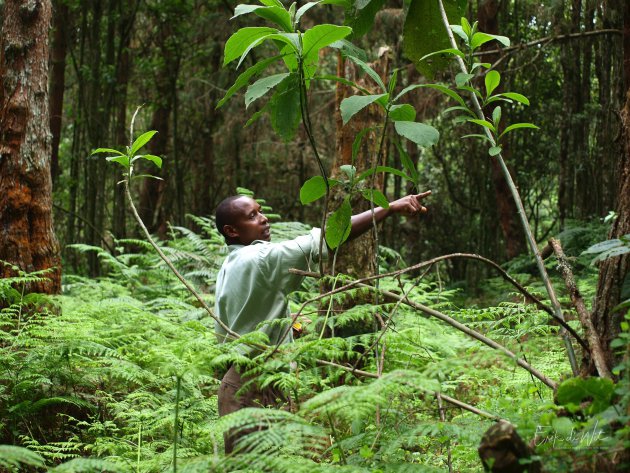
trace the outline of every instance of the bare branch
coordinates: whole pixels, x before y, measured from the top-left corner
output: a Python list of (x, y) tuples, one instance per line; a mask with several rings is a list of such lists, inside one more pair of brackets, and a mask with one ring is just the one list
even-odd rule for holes
[(559, 241), (553, 238), (548, 241), (553, 249), (558, 261), (558, 266), (562, 274), (571, 299), (579, 317), (580, 322), (583, 328), (590, 347), (589, 353), (600, 377), (610, 379), (612, 379), (612, 375), (607, 366), (600, 339), (596, 331), (589, 313), (579, 290), (576, 284), (572, 271)]

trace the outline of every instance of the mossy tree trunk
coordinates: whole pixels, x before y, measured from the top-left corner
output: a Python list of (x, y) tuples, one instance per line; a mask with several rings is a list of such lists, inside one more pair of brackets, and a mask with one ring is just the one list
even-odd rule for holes
[[(51, 207), (51, 192), (52, 188), (50, 168), (51, 148), (51, 136), (49, 126), (48, 81), (48, 33), (51, 22), (51, 1), (45, 0), (24, 2), (20, 0), (7, 0), (4, 5), (4, 16), (0, 38), (0, 222), (0, 260), (7, 261), (27, 272), (54, 268), (48, 275), (48, 280), (30, 285), (29, 291), (58, 293), (60, 289), (61, 263), (59, 255), (59, 246), (53, 230)], [(9, 277), (15, 274), (8, 266), (1, 265), (0, 277)]]

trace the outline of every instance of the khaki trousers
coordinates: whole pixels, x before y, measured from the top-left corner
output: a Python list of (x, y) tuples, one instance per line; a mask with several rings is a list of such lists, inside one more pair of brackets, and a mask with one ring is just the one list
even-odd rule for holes
[[(219, 415), (222, 416), (229, 414), (246, 407), (279, 407), (287, 401), (283, 395), (273, 388), (268, 388), (260, 389), (252, 384), (247, 390), (243, 391), (237, 395), (237, 391), (250, 379), (241, 376), (234, 365), (226, 373), (221, 382), (218, 395), (218, 403)], [(227, 454), (231, 453), (235, 450), (235, 446), (238, 439), (252, 432), (263, 429), (263, 425), (257, 428), (247, 429), (240, 429), (237, 434), (233, 429), (224, 434), (225, 452)]]

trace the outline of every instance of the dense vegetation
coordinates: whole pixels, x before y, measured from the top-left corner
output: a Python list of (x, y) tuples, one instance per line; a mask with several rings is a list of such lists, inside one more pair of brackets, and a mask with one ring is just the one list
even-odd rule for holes
[[(630, 462), (629, 291), (628, 264), (630, 240), (622, 187), (629, 165), (622, 110), (628, 79), (623, 71), (623, 9), (607, 2), (439, 1), (328, 0), (293, 4), (264, 0), (254, 7), (210, 0), (56, 1), (50, 40), (51, 170), (56, 233), (63, 250), (62, 294), (45, 295), (29, 291), (57, 278), (59, 267), (32, 271), (6, 255), (0, 285), (0, 471), (370, 471), (479, 471), (501, 461), (496, 450), (515, 451), (514, 471), (622, 471)], [(307, 275), (300, 291), (290, 295), (291, 310), (306, 329), (294, 343), (273, 348), (261, 331), (218, 345), (212, 311), (215, 281), (227, 249), (210, 216), (219, 200), (235, 192), (256, 196), (273, 219), (273, 241), (292, 238), (324, 222), (331, 261)], [(282, 409), (246, 409), (219, 419), (216, 396), (221, 377), (233, 363), (262, 386), (274, 386), (292, 400)], [(430, 188), (429, 215), (419, 220), (396, 217), (361, 242), (346, 243), (350, 213)], [(243, 438), (240, 454), (223, 454), (223, 433), (262, 427)], [(497, 429), (505, 429), (509, 446), (497, 447)], [(242, 345), (258, 347), (256, 357), (242, 356)], [(8, 31), (11, 22), (0, 0), (0, 17)], [(447, 30), (439, 9), (443, 3), (451, 25)], [(617, 268), (615, 278), (604, 276), (607, 267)], [(26, 4), (20, 15), (37, 15)], [(601, 296), (614, 284), (615, 296)], [(290, 331), (290, 320), (275, 321)]]

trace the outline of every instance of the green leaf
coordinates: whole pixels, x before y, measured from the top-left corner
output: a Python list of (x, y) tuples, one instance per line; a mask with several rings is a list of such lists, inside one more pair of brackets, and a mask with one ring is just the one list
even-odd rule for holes
[(491, 156), (495, 156), (501, 153), (502, 149), (501, 146), (494, 146), (489, 149), (489, 155)]
[(329, 24), (322, 24), (315, 26), (307, 31), (302, 35), (303, 55), (305, 62), (316, 62), (318, 58), (318, 51), (323, 48), (330, 45), (335, 42), (343, 39), (351, 33), (352, 29), (346, 26), (340, 26)]
[(245, 51), (249, 49), (252, 44), (254, 44), (262, 38), (266, 36), (277, 32), (277, 29), (266, 27), (246, 27), (240, 29), (227, 40), (224, 50), (224, 66), (236, 59), (242, 56)]
[(455, 82), (458, 87), (460, 87), (466, 85), (474, 76), (474, 74), (458, 73), (455, 78)]
[(110, 161), (115, 162), (121, 165), (127, 169), (129, 168), (130, 164), (130, 160), (128, 156), (124, 155), (123, 156), (109, 157), (106, 158), (107, 161)]
[(345, 56), (352, 56), (358, 58), (364, 62), (368, 60), (368, 57), (366, 52), (352, 43), (344, 39), (330, 44), (329, 47), (341, 50), (342, 54)]
[(283, 81), (277, 86), (274, 94), (269, 102), (269, 106), (272, 125), (274, 129), (285, 142), (289, 142), (294, 137), (300, 122), (301, 117), (300, 104), (299, 79), (297, 74), (291, 74), (288, 78)]
[(517, 101), (525, 105), (530, 105), (529, 99), (525, 96), (521, 94), (512, 92), (508, 92), (504, 93), (498, 95), (504, 97)]
[[(431, 79), (437, 71), (446, 68), (450, 62), (450, 57), (445, 58), (435, 55), (427, 58), (423, 58), (433, 52), (447, 50), (451, 47), (442, 19), (438, 2), (433, 0), (411, 0), (403, 29), (403, 54), (412, 61), (420, 73)], [(444, 0), (444, 6), (447, 16), (452, 22), (462, 16), (467, 5), (467, 0)]]
[(269, 111), (270, 107), (270, 102), (273, 101), (274, 96), (271, 100), (271, 101), (265, 104), (265, 106), (260, 110), (259, 110), (253, 114), (252, 115), (247, 121), (244, 126), (244, 128), (248, 127), (254, 123), (259, 119), (267, 112)]
[(345, 23), (353, 29), (353, 37), (357, 38), (362, 36), (369, 32), (373, 27), (376, 14), (380, 11), (386, 0), (355, 0), (350, 8), (346, 8), (345, 15)]
[(239, 90), (249, 83), (250, 78), (258, 74), (268, 67), (269, 65), (282, 57), (280, 54), (263, 60), (251, 66), (247, 70), (240, 74), (234, 83), (228, 90), (222, 99), (217, 103), (216, 109), (221, 107)]
[(338, 209), (330, 215), (326, 223), (325, 235), (327, 244), (329, 248), (334, 249), (341, 245), (349, 236), (351, 228), (351, 214), (352, 210), (347, 195), (346, 197)]
[(98, 148), (93, 151), (92, 151), (91, 155), (93, 155), (99, 153), (113, 153), (121, 156), (125, 156), (125, 154), (117, 150), (109, 148)]
[(347, 165), (341, 165), (339, 169), (346, 174), (346, 175), (350, 181), (354, 181), (354, 180), (356, 173), (356, 168), (354, 165), (350, 165), (346, 164)]
[(138, 150), (142, 148), (145, 144), (149, 142), (153, 136), (158, 132), (153, 130), (144, 133), (135, 140), (132, 145), (129, 154), (130, 156), (134, 156)]
[(398, 105), (392, 105), (389, 110), (389, 116), (392, 121), (414, 121), (416, 117), (416, 111), (414, 107), (409, 104), (402, 104)]
[(403, 172), (397, 169), (391, 167), (385, 166), (378, 166), (375, 168), (371, 168), (363, 172), (359, 177), (357, 181), (360, 182), (373, 174), (381, 172), (385, 172), (393, 174), (399, 176), (408, 181), (413, 182), (413, 179)]
[(322, 176), (314, 176), (306, 181), (302, 186), (300, 190), (300, 199), (302, 204), (307, 204), (315, 201), (322, 197), (326, 194), (326, 182)]
[(461, 19), (461, 23), (462, 31), (465, 33), (467, 37), (471, 36), (473, 30), (469, 22), (466, 17), (462, 17)]
[(467, 122), (475, 123), (476, 124), (489, 129), (490, 130), (494, 132), (496, 132), (495, 128), (493, 124), (486, 120), (476, 119), (468, 119)]
[(449, 48), (437, 51), (428, 54), (419, 59), (419, 61), (423, 61), (433, 56), (440, 55), (440, 54), (447, 55), (451, 55), (458, 56), (462, 58), (466, 58), (465, 53), (464, 53), (458, 49), (452, 48)]
[(429, 147), (437, 143), (439, 136), (439, 132), (434, 127), (421, 123), (409, 121), (397, 121), (395, 124), (395, 128), (398, 134), (412, 141), (422, 147)]
[(501, 137), (510, 132), (516, 129), (526, 128), (535, 129), (539, 129), (539, 127), (531, 123), (515, 123), (517, 124), (508, 125), (500, 136)]
[(306, 3), (298, 9), (295, 15), (295, 19), (294, 22), (296, 26), (299, 22), (302, 16), (311, 8), (321, 2), (319, 1), (315, 1), (317, 2), (308, 2)]
[(369, 76), (376, 82), (383, 91), (387, 90), (381, 78), (376, 71), (373, 70), (367, 63), (360, 59), (354, 56), (350, 55), (345, 56), (356, 64)]
[(406, 151), (398, 141), (396, 140), (395, 145), (399, 153), (399, 156), (404, 168), (411, 177), (411, 181), (415, 184), (417, 184), (419, 175), (415, 165)]
[[(450, 28), (452, 32), (458, 36), (467, 44), (469, 43), (469, 36), (461, 25), (450, 25)], [(465, 17), (461, 19), (465, 20)]]
[(473, 72), (478, 68), (482, 67), (488, 69), (492, 66), (491, 65), (490, 63), (482, 63), (476, 62), (471, 66), (470, 71)]
[(378, 95), (356, 95), (345, 98), (340, 105), (340, 110), (344, 126), (356, 113), (357, 113), (369, 105), (375, 102), (379, 99), (388, 95), (389, 94), (380, 94)]
[(261, 4), (265, 5), (266, 6), (272, 6), (283, 7), (283, 5), (281, 1), (279, 0), (259, 0)]
[(488, 136), (487, 136), (483, 134), (466, 134), (468, 135), (463, 135), (462, 138), (475, 138), (480, 139), (484, 141), (489, 140)]
[(277, 32), (275, 33), (265, 35), (250, 44), (244, 51), (241, 56), (237, 65), (237, 69), (238, 69), (247, 56), (250, 50), (258, 46), (267, 40), (275, 40), (273, 41), (284, 43), (289, 46), (289, 51), (283, 49), (282, 54), (288, 54), (290, 51), (297, 54), (300, 49), (298, 33), (291, 33)]
[(256, 100), (266, 94), (277, 85), (288, 77), (290, 73), (282, 73), (265, 77), (260, 79), (250, 86), (249, 86), (245, 95), (245, 104), (247, 108)]
[(508, 37), (502, 36), (489, 34), (481, 32), (478, 32), (473, 35), (470, 46), (473, 51), (483, 44), (490, 41), (495, 40), (499, 42), (506, 47), (510, 47), (510, 41)]
[(394, 100), (396, 103), (402, 96), (411, 91), (420, 88), (429, 88), (437, 90), (452, 98), (456, 101), (462, 106), (466, 106), (464, 99), (456, 92), (452, 90), (445, 86), (438, 84), (416, 84), (407, 87), (401, 91), (398, 95)]
[(500, 82), (500, 74), (496, 70), (492, 70), (487, 73), (485, 77), (486, 97), (489, 97), (499, 84)]
[(242, 4), (236, 6), (234, 15), (231, 19), (241, 15), (253, 12), (255, 14), (274, 23), (286, 32), (294, 32), (289, 12), (283, 6), (270, 6), (248, 5)]
[(140, 157), (143, 159), (153, 162), (157, 167), (161, 169), (162, 167), (162, 158), (158, 156), (149, 154), (145, 154), (147, 155), (141, 155)]
[(458, 106), (454, 106), (446, 109), (441, 113), (445, 114), (454, 111), (461, 111), (468, 114), (472, 116), (474, 116), (473, 111), (469, 109), (466, 107)]
[(376, 189), (365, 189), (360, 192), (364, 198), (385, 209), (389, 208), (389, 203), (385, 195), (380, 191)]
[(493, 122), (495, 126), (495, 129), (499, 129), (498, 128), (501, 118), (501, 108), (502, 107), (498, 106), (494, 108), (493, 113)]
[(573, 405), (578, 407), (584, 402), (591, 402), (585, 410), (588, 415), (593, 415), (601, 412), (611, 405), (615, 387), (612, 380), (603, 378), (591, 377), (585, 379), (579, 377), (577, 378), (571, 378), (563, 382), (558, 386), (557, 393), (557, 400), (560, 405), (567, 406)]

